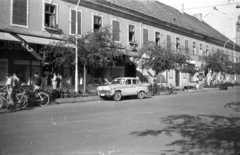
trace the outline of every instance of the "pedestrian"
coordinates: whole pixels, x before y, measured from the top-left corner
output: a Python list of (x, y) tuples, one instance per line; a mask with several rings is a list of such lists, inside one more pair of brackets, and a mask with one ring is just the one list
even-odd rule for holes
[(62, 89), (62, 77), (58, 72), (57, 79), (57, 89)]
[(34, 73), (35, 81), (33, 92), (35, 92), (35, 91), (40, 89), (41, 87), (42, 82), (41, 78), (37, 72)]
[(15, 90), (19, 88), (19, 83), (20, 81), (16, 73), (13, 73), (12, 78), (13, 82), (13, 86)]
[(53, 88), (54, 90), (57, 89), (57, 78), (56, 73), (53, 73), (53, 78), (51, 79)]

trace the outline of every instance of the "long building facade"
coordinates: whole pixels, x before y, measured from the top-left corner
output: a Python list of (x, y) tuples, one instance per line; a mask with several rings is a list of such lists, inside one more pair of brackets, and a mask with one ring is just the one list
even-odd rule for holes
[[(192, 16), (156, 1), (120, 0), (81, 0), (79, 6), (77, 7), (78, 0), (2, 0), (0, 3), (0, 21), (0, 85), (5, 83), (5, 74), (10, 73), (17, 72), (20, 79), (30, 85), (33, 72), (38, 72), (44, 80), (44, 85), (51, 85), (50, 80), (53, 72), (57, 72), (63, 75), (65, 80), (64, 85), (69, 85), (73, 84), (74, 71), (74, 66), (63, 66), (55, 68), (50, 65), (51, 60), (46, 60), (42, 51), (45, 45), (62, 40), (69, 35), (76, 35), (80, 36), (88, 32), (92, 32), (106, 26), (111, 26), (115, 41), (121, 43), (125, 50), (135, 54), (147, 42), (152, 41), (161, 44), (170, 44), (176, 48), (180, 46), (190, 49), (192, 62), (199, 71), (199, 73), (192, 75), (173, 70), (165, 71), (157, 75), (157, 81), (163, 83), (170, 83), (178, 87), (182, 87), (191, 84), (195, 84), (197, 80), (202, 81), (206, 75), (200, 70), (202, 62), (200, 57), (217, 51), (228, 53), (235, 62), (240, 60), (240, 46), (235, 46), (234, 50), (230, 41), (224, 48), (224, 44), (229, 39), (217, 31), (201, 20), (201, 18)], [(121, 60), (117, 60), (116, 66), (111, 66), (99, 69), (89, 68), (87, 72), (88, 74), (87, 83), (91, 84), (104, 82), (104, 78), (110, 80), (115, 77), (124, 76), (138, 76), (144, 81), (151, 82), (152, 77), (156, 73), (152, 70), (145, 70), (132, 61), (134, 54), (126, 54)], [(82, 71), (80, 67), (79, 72), (79, 79), (81, 85), (82, 83)], [(237, 80), (234, 76), (230, 80)], [(133, 47), (133, 42), (138, 46)]]

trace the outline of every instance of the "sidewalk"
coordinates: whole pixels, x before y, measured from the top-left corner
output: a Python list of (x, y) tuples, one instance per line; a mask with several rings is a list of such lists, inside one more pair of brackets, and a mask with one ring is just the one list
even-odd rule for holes
[(100, 97), (98, 96), (90, 96), (86, 97), (82, 97), (70, 98), (65, 98), (51, 99), (50, 103), (51, 102), (52, 103), (63, 104), (67, 103), (68, 104), (75, 103), (88, 102), (92, 101), (96, 101), (100, 100)]

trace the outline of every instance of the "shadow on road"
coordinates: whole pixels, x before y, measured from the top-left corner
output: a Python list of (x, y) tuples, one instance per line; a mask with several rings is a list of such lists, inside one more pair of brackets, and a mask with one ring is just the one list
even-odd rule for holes
[(165, 134), (168, 136), (173, 136), (174, 133), (180, 134), (182, 138), (165, 145), (168, 146), (179, 146), (182, 148), (179, 150), (174, 150), (174, 153), (178, 154), (197, 155), (203, 154), (226, 155), (240, 155), (240, 117), (213, 115), (198, 115), (194, 116), (186, 115), (174, 115), (162, 118), (160, 122), (166, 124), (165, 128), (158, 130), (153, 130), (137, 131), (130, 133), (130, 135), (145, 136), (151, 135), (152, 136), (157, 136), (160, 134)]

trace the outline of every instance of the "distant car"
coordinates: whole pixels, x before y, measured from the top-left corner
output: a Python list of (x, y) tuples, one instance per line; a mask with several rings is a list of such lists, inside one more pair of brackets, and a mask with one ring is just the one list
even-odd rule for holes
[(136, 96), (140, 99), (143, 99), (148, 91), (148, 87), (147, 85), (143, 85), (139, 80), (139, 79), (131, 77), (118, 77), (120, 78), (116, 78), (110, 83), (112, 84), (97, 87), (97, 91), (100, 98), (105, 99), (112, 98), (116, 101), (119, 101), (123, 98), (121, 97), (132, 96)]

